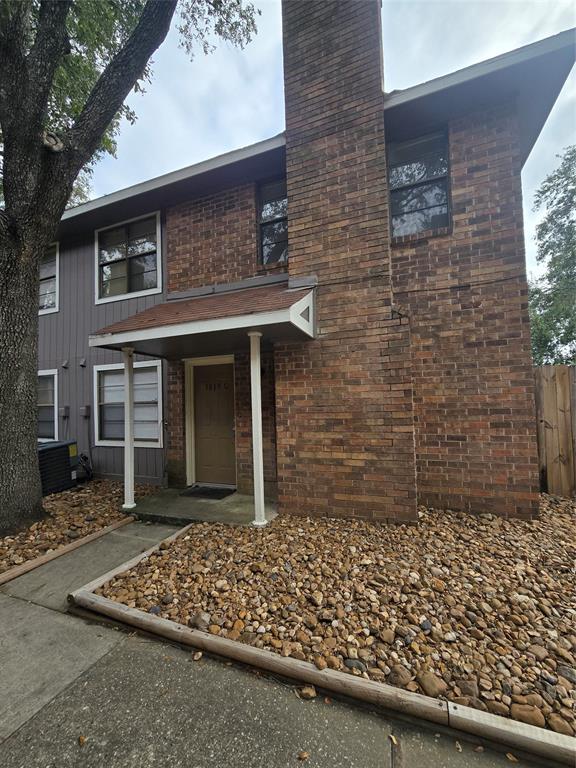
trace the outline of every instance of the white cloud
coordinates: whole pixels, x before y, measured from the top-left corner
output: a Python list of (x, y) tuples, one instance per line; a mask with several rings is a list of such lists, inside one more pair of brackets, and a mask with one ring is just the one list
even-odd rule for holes
[[(192, 63), (178, 46), (178, 33), (174, 28), (155, 58), (154, 79), (144, 96), (134, 95), (129, 100), (140, 116), (135, 126), (124, 126), (118, 144), (118, 159), (105, 158), (94, 171), (94, 195), (100, 195), (279, 133), (284, 128), (280, 0), (258, 0), (261, 14), (257, 38), (242, 52), (224, 44), (206, 58), (200, 51)], [(556, 33), (576, 25), (576, 9), (570, 0), (384, 0), (382, 13), (386, 90), (404, 88), (445, 74)], [(528, 271), (536, 271), (533, 231), (537, 219), (532, 212), (534, 190), (556, 164), (555, 155), (575, 139), (576, 74), (572, 73), (523, 171)]]

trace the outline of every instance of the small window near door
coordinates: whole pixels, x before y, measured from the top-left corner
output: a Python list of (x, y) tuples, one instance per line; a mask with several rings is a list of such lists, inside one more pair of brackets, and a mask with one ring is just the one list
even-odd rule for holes
[[(96, 413), (95, 424), (96, 432), (95, 441), (96, 445), (123, 445), (124, 439), (124, 370), (122, 364), (116, 365), (95, 366), (95, 407)], [(161, 363), (134, 363), (134, 436), (135, 444), (145, 447), (161, 447)]]
[(97, 301), (99, 303), (159, 292), (160, 288), (159, 237), (159, 219), (157, 214), (148, 217), (128, 222), (103, 230), (96, 231), (97, 268), (98, 272)]
[(288, 258), (288, 230), (286, 180), (279, 180), (274, 182), (261, 185), (259, 193), (260, 262), (265, 266), (285, 264)]
[(58, 311), (58, 265), (59, 261), (58, 244), (52, 244), (45, 252), (40, 261), (39, 272), (39, 314), (45, 314)]
[(392, 237), (401, 237), (431, 230), (443, 229), (449, 225), (448, 149), (446, 133), (436, 133), (408, 141), (391, 143), (388, 149), (388, 156)]
[(53, 370), (51, 371), (39, 371), (38, 375), (37, 398), (37, 408), (38, 440), (43, 441), (58, 440), (57, 429), (57, 372)]

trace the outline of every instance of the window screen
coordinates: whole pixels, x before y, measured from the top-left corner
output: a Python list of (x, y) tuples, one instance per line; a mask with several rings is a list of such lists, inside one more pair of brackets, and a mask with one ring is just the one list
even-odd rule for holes
[[(160, 436), (159, 411), (159, 368), (155, 366), (134, 368), (134, 436), (136, 442), (159, 442)], [(123, 442), (124, 438), (124, 370), (118, 369), (98, 371), (98, 412), (99, 440)]]
[(54, 244), (47, 249), (40, 261), (39, 274), (40, 279), (39, 288), (39, 310), (44, 310), (55, 309), (57, 305), (57, 246)]
[(38, 438), (42, 440), (56, 440), (55, 395), (55, 378), (54, 374), (40, 374), (38, 378), (37, 403), (38, 419)]

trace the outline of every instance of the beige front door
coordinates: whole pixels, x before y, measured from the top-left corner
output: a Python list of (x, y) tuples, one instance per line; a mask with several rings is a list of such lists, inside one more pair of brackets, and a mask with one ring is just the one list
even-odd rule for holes
[(232, 364), (194, 366), (194, 398), (195, 478), (198, 483), (230, 485), (236, 485), (235, 435), (234, 430), (234, 385)]

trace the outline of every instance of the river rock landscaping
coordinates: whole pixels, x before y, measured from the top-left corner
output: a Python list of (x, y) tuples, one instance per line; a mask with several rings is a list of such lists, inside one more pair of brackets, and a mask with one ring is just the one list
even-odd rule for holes
[(534, 521), (504, 520), (488, 514), (478, 516), (422, 508), (419, 525), (379, 525), (361, 521), (280, 517), (263, 529), (203, 523), (195, 526), (187, 535), (160, 549), (97, 591), (114, 601), (217, 635), (315, 664), (318, 668), (339, 670), (435, 697), (439, 697), (568, 735), (576, 734), (576, 606), (575, 602), (576, 502), (543, 495), (540, 518)]
[[(126, 516), (121, 508), (123, 501), (123, 483), (107, 480), (94, 480), (88, 484), (63, 492), (47, 496), (42, 500), (48, 516), (16, 534), (0, 538), (0, 574), (27, 561), (48, 553), (107, 526)], [(135, 490), (140, 497), (154, 491), (152, 487), (140, 486)]]

